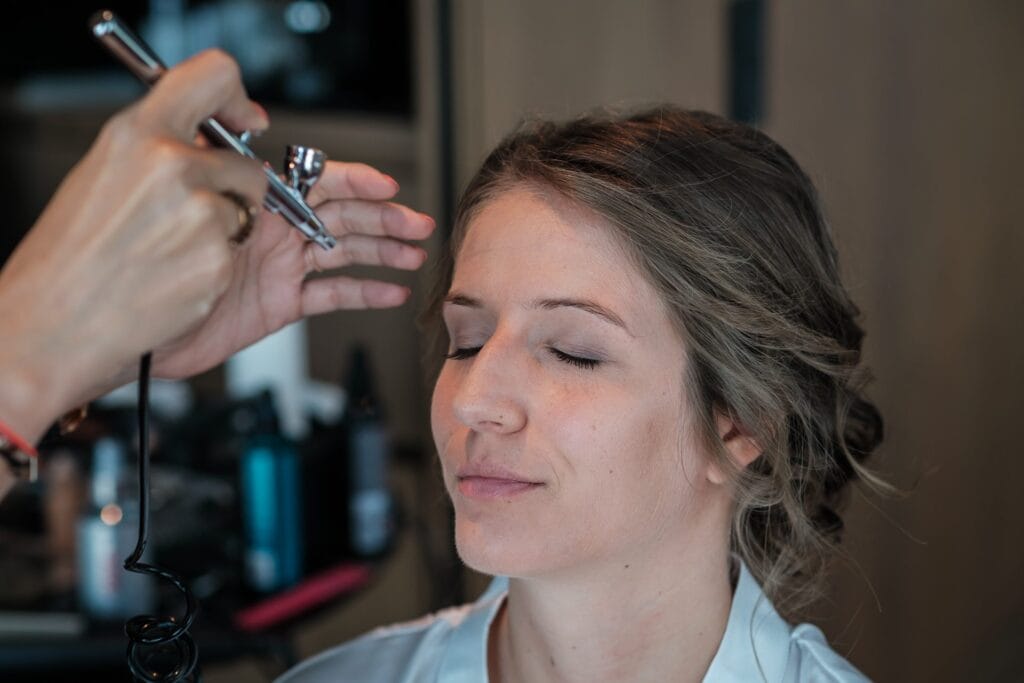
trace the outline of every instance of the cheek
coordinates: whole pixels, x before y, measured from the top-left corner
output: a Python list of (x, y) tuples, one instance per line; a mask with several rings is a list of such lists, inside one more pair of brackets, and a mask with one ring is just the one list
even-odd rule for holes
[(670, 392), (664, 396), (638, 402), (635, 393), (621, 396), (619, 401), (606, 390), (600, 403), (590, 400), (574, 405), (565, 402), (552, 415), (551, 425), (569, 475), (579, 486), (573, 496), (580, 504), (606, 511), (596, 515), (603, 518), (607, 514), (648, 517), (651, 506), (661, 509), (675, 502), (682, 503), (691, 490), (687, 449), (678, 402)]
[(435, 445), (443, 464), (446, 447), (455, 428), (455, 421), (453, 409), (453, 399), (455, 388), (452, 374), (447, 365), (442, 370), (435, 385), (431, 403), (431, 427)]
[(609, 491), (613, 496), (622, 485), (620, 478), (635, 476), (633, 460), (642, 446), (641, 433), (636, 424), (637, 405), (634, 398), (605, 387), (599, 391), (571, 393), (565, 391), (554, 401), (548, 402), (546, 420), (548, 429), (544, 430), (553, 435), (556, 450), (560, 455), (562, 469), (566, 470), (566, 481), (581, 485), (580, 490), (587, 496), (592, 496), (595, 489)]
[(628, 389), (616, 389), (605, 386), (598, 389), (576, 392), (563, 392), (547, 403), (546, 419), (551, 431), (564, 446), (564, 450), (573, 460), (592, 463), (603, 462), (619, 462), (633, 466), (641, 466), (645, 460), (655, 460), (657, 453), (663, 453), (667, 443), (675, 444), (680, 427), (678, 405), (674, 396), (666, 395), (638, 401), (638, 392)]

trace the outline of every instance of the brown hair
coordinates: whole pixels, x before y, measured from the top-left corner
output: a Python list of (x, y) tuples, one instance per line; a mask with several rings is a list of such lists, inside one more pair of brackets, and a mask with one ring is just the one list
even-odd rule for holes
[[(859, 313), (841, 282), (837, 254), (811, 181), (787, 152), (760, 131), (713, 115), (666, 106), (626, 117), (591, 115), (561, 124), (538, 122), (527, 124), (498, 144), (471, 181), (458, 204), (453, 235), (440, 263), (440, 277), (426, 316), (438, 344), (448, 346), (439, 311), (452, 279), (454, 260), (472, 216), (489, 198), (516, 183), (546, 186), (606, 218), (638, 267), (660, 294), (686, 344), (689, 359), (686, 383), (696, 414), (698, 435), (706, 450), (733, 478), (737, 497), (730, 541), (782, 613), (791, 615), (817, 596), (830, 552), (838, 542), (843, 523), (837, 509), (844, 486), (855, 478), (881, 488), (885, 485), (861, 465), (882, 440), (882, 418), (862, 391), (868, 377), (860, 362), (863, 331), (856, 321)], [(729, 459), (716, 432), (715, 410), (728, 415), (764, 448), (760, 457), (743, 470)]]

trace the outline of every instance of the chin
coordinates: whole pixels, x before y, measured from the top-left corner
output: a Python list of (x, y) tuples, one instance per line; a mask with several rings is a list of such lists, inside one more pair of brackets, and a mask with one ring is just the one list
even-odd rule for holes
[(483, 573), (493, 575), (507, 575), (514, 566), (520, 564), (515, 559), (521, 554), (515, 539), (510, 539), (507, 534), (497, 534), (483, 528), (480, 523), (468, 521), (457, 512), (455, 526), (455, 540), (457, 553), (464, 564), (474, 570)]
[(534, 578), (553, 573), (575, 564), (572, 544), (567, 547), (557, 539), (544, 536), (544, 524), (517, 524), (511, 527), (492, 520), (471, 520), (456, 511), (455, 532), (456, 549), (460, 558), (465, 565), (480, 573), (518, 578)]
[(535, 534), (531, 539), (528, 535), (513, 533), (503, 533), (484, 528), (481, 524), (459, 519), (457, 512), (455, 528), (455, 539), (458, 555), (465, 565), (478, 572), (486, 574), (519, 577), (534, 575), (543, 570), (544, 558), (538, 556), (538, 539)]

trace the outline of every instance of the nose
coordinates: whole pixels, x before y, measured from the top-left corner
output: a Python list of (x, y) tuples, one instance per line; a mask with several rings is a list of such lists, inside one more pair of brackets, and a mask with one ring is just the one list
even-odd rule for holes
[(511, 348), (495, 334), (473, 358), (457, 362), (465, 365), (457, 370), (452, 404), (456, 418), (463, 424), (476, 431), (506, 434), (518, 432), (526, 425), (527, 417), (525, 406), (526, 369)]

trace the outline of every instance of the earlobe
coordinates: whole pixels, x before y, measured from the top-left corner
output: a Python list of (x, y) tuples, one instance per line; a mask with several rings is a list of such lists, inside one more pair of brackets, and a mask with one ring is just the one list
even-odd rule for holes
[[(747, 435), (733, 418), (716, 410), (715, 414), (717, 431), (719, 437), (733, 463), (740, 469), (744, 469), (760, 456), (763, 450), (759, 443), (752, 437)], [(720, 485), (726, 482), (727, 478), (721, 467), (712, 462), (708, 464), (707, 478), (711, 483)]]

